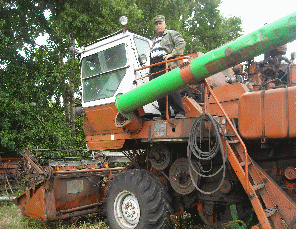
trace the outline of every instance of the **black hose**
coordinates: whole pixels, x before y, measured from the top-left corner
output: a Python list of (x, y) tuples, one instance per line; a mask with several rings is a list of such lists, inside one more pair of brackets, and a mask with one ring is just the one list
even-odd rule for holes
[[(226, 166), (226, 161), (227, 157), (224, 150), (221, 140), (220, 127), (217, 121), (216, 122), (212, 115), (206, 113), (200, 115), (194, 122), (191, 129), (189, 136), (187, 151), (187, 155), (189, 162), (189, 171), (192, 182), (196, 189), (202, 193), (207, 195), (212, 194), (219, 190), (222, 185), (225, 178)], [(202, 125), (204, 125), (204, 120), (209, 120), (212, 124), (213, 129), (214, 127), (216, 141), (214, 145), (209, 152), (204, 152), (198, 147), (197, 142), (197, 134), (198, 132), (201, 138), (202, 129)], [(193, 176), (193, 172), (197, 174), (201, 177), (213, 177), (218, 174), (218, 173), (223, 170), (222, 174), (223, 173), (221, 181), (217, 188), (215, 190), (208, 192), (203, 190), (199, 188)], [(203, 168), (200, 162), (205, 161), (211, 161), (217, 154), (220, 150), (222, 157), (222, 166), (214, 173), (210, 175), (206, 175), (205, 172), (210, 172), (210, 170), (208, 171), (203, 170)], [(199, 169), (198, 172), (193, 164), (192, 154), (199, 160), (194, 160), (194, 162)]]

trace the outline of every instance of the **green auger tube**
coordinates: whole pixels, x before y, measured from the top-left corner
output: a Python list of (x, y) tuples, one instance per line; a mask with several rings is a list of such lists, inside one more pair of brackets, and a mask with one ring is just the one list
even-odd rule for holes
[(201, 56), (191, 61), (190, 65), (188, 67), (190, 71), (182, 71), (184, 67), (180, 68), (176, 68), (142, 85), (124, 94), (117, 95), (115, 104), (120, 114), (130, 119), (132, 118), (132, 112), (138, 108), (183, 88), (190, 82), (198, 82), (214, 74), (257, 56), (296, 39), (296, 12), (291, 14), (261, 28), (247, 35), (241, 37)]

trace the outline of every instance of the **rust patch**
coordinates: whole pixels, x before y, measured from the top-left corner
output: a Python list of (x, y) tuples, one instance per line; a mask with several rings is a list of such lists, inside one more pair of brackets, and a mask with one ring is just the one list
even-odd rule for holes
[(274, 33), (277, 38), (279, 35), (278, 31), (276, 30), (275, 29), (275, 33)]
[(189, 65), (185, 66), (181, 68), (180, 69), (180, 75), (182, 79), (185, 84), (194, 83), (196, 83), (197, 82), (192, 73)]
[[(205, 65), (205, 67), (210, 74), (212, 74), (220, 71), (223, 69), (228, 69), (226, 68), (232, 67), (238, 64), (244, 60), (248, 60), (248, 59), (252, 58), (258, 54), (257, 51), (264, 48), (262, 47), (265, 46), (272, 46), (274, 43), (274, 41), (262, 41), (241, 49), (235, 52), (232, 52), (231, 48), (229, 46), (225, 51), (225, 57), (221, 57), (209, 62)], [(227, 57), (226, 53), (229, 53), (231, 50), (231, 52)]]
[(225, 52), (225, 56), (229, 56), (232, 52), (232, 51), (231, 47), (228, 47), (226, 48), (224, 54)]

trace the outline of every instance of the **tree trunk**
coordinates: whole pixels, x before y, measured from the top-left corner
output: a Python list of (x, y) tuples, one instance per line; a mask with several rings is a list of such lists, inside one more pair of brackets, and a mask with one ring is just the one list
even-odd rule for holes
[[(75, 72), (72, 67), (71, 69), (69, 79), (69, 115), (71, 126), (71, 136), (74, 137), (75, 135), (75, 103), (74, 92), (75, 88), (74, 84), (75, 80)], [(70, 49), (70, 61), (75, 58), (74, 49)], [(72, 47), (75, 47), (75, 40), (72, 36), (70, 39), (71, 39), (70, 42)]]

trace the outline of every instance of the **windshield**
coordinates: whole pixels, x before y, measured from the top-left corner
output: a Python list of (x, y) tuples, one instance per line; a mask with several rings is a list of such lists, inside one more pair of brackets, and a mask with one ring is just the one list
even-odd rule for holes
[(89, 56), (82, 59), (82, 73), (84, 102), (86, 102), (114, 96), (115, 93), (126, 72), (126, 68), (125, 68), (127, 61), (125, 48), (125, 44), (123, 42), (122, 44), (115, 46), (100, 52), (94, 54)]

